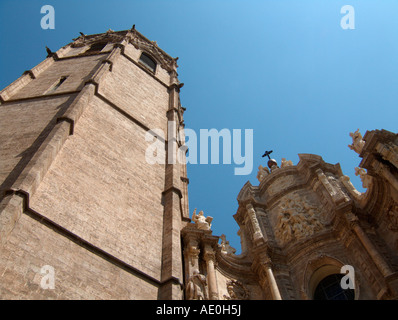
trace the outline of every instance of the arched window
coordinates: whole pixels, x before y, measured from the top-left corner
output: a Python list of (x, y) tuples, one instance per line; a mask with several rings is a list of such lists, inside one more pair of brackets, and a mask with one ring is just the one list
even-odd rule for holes
[(330, 274), (321, 280), (317, 286), (314, 293), (314, 300), (354, 300), (355, 295), (354, 289), (343, 289), (341, 286), (341, 280), (344, 275), (342, 274)]
[(144, 53), (142, 53), (140, 58), (139, 61), (153, 72), (155, 72), (156, 68), (156, 62), (148, 55)]

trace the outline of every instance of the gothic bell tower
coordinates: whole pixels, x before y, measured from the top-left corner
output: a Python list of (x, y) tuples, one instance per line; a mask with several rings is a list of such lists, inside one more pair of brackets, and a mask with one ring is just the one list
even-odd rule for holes
[[(55, 52), (47, 48), (47, 58), (0, 92), (0, 166), (0, 297), (4, 299), (183, 299), (183, 273), (180, 234), (182, 225), (189, 216), (186, 165), (178, 163), (170, 163), (171, 155), (184, 140), (180, 133), (184, 125), (179, 95), (182, 86), (177, 77), (177, 59), (171, 57), (154, 42), (147, 39), (134, 28), (129, 30), (90, 35), (82, 34), (72, 42)], [(148, 146), (155, 138), (165, 151), (162, 161), (148, 163)], [(43, 285), (43, 270), (51, 270), (53, 287), (49, 288)]]

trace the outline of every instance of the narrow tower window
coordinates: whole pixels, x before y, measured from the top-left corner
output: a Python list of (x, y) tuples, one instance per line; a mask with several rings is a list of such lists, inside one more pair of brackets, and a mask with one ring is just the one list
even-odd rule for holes
[(92, 44), (88, 50), (83, 53), (90, 53), (101, 52), (103, 49), (107, 44), (106, 42), (100, 42)]
[(59, 81), (54, 84), (46, 93), (47, 94), (55, 92), (62, 84), (63, 83), (64, 83), (67, 78), (67, 76), (62, 76), (59, 80)]
[(142, 53), (139, 61), (153, 72), (155, 72), (156, 66), (156, 62), (150, 57), (147, 54), (143, 53)]

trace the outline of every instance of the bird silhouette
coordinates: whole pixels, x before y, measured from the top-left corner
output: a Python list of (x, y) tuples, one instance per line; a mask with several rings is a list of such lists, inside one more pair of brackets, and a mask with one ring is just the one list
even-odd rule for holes
[(53, 54), (53, 53), (47, 46), (45, 47), (48, 55), (49, 56)]

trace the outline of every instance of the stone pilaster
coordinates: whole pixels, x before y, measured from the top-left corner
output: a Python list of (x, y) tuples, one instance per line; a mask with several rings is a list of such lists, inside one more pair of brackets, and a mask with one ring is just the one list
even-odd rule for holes
[(209, 295), (209, 299), (212, 300), (218, 300), (218, 292), (216, 279), (215, 270), (215, 265), (216, 261), (215, 254), (213, 249), (210, 245), (206, 245), (205, 247), (204, 254), (204, 260), (206, 261), (207, 271), (207, 278)]
[(352, 229), (357, 236), (360, 241), (384, 277), (388, 276), (393, 273), (391, 269), (385, 260), (378, 251), (377, 249), (370, 240), (362, 228), (359, 224), (359, 219), (355, 215), (351, 213), (348, 218)]

